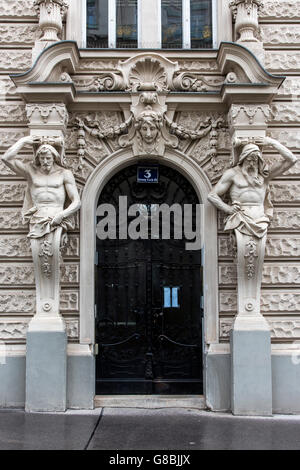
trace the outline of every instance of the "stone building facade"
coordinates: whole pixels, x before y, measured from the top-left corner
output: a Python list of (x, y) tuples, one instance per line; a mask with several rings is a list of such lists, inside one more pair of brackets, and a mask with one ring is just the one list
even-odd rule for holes
[[(25, 348), (28, 326), (36, 311), (36, 284), (28, 228), (22, 221), (22, 207), (27, 182), (0, 162), (0, 407), (26, 407), (27, 411), (94, 407), (95, 394), (95, 266), (96, 206), (102, 190), (111, 178), (126, 167), (146, 160), (173, 168), (190, 182), (204, 207), (203, 285), (203, 370), (204, 388), (197, 404), (215, 410), (232, 410), (232, 379), (236, 365), (231, 356), (230, 334), (237, 311), (237, 267), (236, 250), (231, 235), (224, 231), (224, 217), (206, 198), (234, 158), (233, 140), (270, 136), (291, 150), (299, 159), (291, 169), (271, 182), (271, 197), (274, 207), (274, 214), (268, 231), (262, 278), (260, 305), (262, 314), (269, 326), (271, 341), (269, 366), (271, 393), (264, 411), (254, 404), (262, 399), (256, 396), (245, 411), (250, 414), (299, 413), (300, 368), (299, 364), (300, 344), (300, 169), (299, 158), (300, 76), (300, 2), (296, 0), (215, 1), (213, 13), (214, 44), (208, 49), (161, 49), (158, 25), (160, 2), (151, 0), (151, 16), (147, 0), (139, 1), (139, 41), (137, 49), (86, 49), (86, 6), (84, 0), (38, 0), (0, 0), (0, 150), (2, 156), (19, 138), (29, 135), (63, 141), (67, 166), (73, 173), (81, 200), (81, 212), (77, 213), (75, 227), (70, 230), (60, 269), (60, 311), (65, 323), (68, 343), (66, 349), (47, 347), (47, 326), (35, 345)], [(139, 145), (135, 129), (140, 116), (149, 109), (162, 120), (159, 146), (151, 149)], [(263, 149), (264, 160), (270, 165), (280, 157), (271, 146)], [(255, 363), (244, 366), (244, 376), (252, 376), (252, 390), (261, 387), (255, 381)], [(32, 161), (32, 149), (26, 145), (19, 154), (27, 162)], [(248, 350), (249, 358), (257, 350), (254, 332), (253, 351)], [(42, 369), (49, 371), (48, 377), (43, 378)], [(38, 397), (29, 397), (35, 387)], [(59, 367), (51, 372), (51, 363)], [(57, 372), (65, 360), (64, 370)], [(44, 362), (37, 361), (39, 354)]]

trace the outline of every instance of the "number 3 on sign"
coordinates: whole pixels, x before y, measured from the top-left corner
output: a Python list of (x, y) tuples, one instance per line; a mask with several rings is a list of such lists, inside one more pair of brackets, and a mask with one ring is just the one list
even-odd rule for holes
[(152, 178), (151, 177), (151, 171), (152, 170), (148, 169), (144, 171), (144, 175), (146, 179)]

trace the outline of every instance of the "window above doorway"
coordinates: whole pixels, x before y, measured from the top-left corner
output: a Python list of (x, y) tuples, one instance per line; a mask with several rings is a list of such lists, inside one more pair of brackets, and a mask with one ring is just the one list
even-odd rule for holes
[(216, 36), (217, 0), (150, 0), (104, 0), (86, 0), (86, 48), (148, 48), (179, 49), (212, 48), (216, 46)]

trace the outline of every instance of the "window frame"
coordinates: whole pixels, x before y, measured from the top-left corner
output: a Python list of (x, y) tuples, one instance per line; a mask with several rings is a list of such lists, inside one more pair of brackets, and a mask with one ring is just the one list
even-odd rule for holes
[[(232, 41), (232, 23), (230, 9), (225, 9), (230, 0), (212, 0), (212, 49), (216, 49), (221, 41)], [(69, 7), (69, 11), (67, 25), (67, 39), (76, 40), (80, 48), (87, 48), (87, 29), (86, 25), (87, 15), (87, 5), (85, 0), (72, 0), (72, 6)], [(157, 1), (157, 21), (159, 25), (157, 33), (159, 37), (156, 37), (155, 43), (158, 47), (150, 47), (143, 45), (142, 28), (143, 21), (142, 14), (143, 10), (142, 5), (143, 0), (137, 0), (137, 18), (138, 40), (137, 49), (162, 49), (161, 32), (161, 0), (150, 0)], [(182, 47), (174, 50), (196, 50), (191, 48), (190, 25), (190, 0), (182, 0), (183, 8), (183, 42)], [(109, 20), (108, 31), (108, 49), (115, 49), (117, 41), (116, 34), (116, 0), (108, 0), (108, 16)], [(74, 23), (78, 26), (74, 33)]]

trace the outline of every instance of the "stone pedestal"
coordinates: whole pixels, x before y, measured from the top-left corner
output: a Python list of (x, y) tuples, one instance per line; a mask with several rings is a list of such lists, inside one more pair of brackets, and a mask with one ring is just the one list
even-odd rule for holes
[[(231, 355), (232, 395), (231, 400), (232, 412), (236, 415), (249, 415), (268, 416), (272, 415), (272, 387), (271, 364), (271, 341), (269, 325), (260, 312), (260, 305), (261, 283), (266, 237), (259, 238), (243, 234), (235, 229), (238, 253), (238, 264), (237, 268), (238, 280), (238, 312), (231, 334)], [(259, 213), (259, 207), (248, 207), (248, 213), (255, 212)]]
[(59, 227), (41, 238), (31, 239), (31, 246), (35, 272), (36, 288), (36, 313), (29, 325), (27, 334), (26, 369), (26, 411), (33, 412), (66, 411), (67, 384), (67, 337), (65, 323), (59, 312), (59, 288), (60, 242), (63, 228)]
[(31, 322), (27, 335), (26, 358), (26, 401), (25, 408), (27, 412), (62, 412), (66, 410), (67, 388), (67, 337), (64, 322), (56, 319), (48, 319), (44, 321), (37, 320)]
[(231, 378), (232, 382), (231, 393), (231, 406), (233, 415), (258, 416), (272, 416), (272, 387), (271, 364), (271, 343), (269, 327), (264, 319), (247, 317), (237, 317), (231, 335)]

